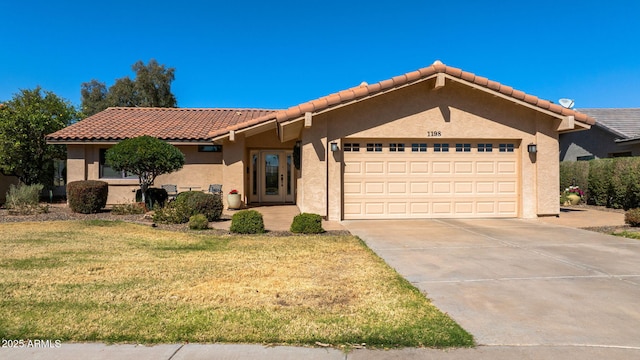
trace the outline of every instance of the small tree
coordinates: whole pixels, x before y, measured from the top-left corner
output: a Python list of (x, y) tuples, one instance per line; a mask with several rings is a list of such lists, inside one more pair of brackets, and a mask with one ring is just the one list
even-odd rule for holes
[(122, 141), (110, 149), (106, 153), (106, 164), (117, 171), (125, 171), (137, 175), (139, 179), (142, 197), (142, 201), (146, 203), (146, 192), (153, 183), (158, 175), (170, 173), (180, 169), (183, 167), (185, 161), (183, 153), (175, 147), (163, 141), (151, 136), (142, 136)]

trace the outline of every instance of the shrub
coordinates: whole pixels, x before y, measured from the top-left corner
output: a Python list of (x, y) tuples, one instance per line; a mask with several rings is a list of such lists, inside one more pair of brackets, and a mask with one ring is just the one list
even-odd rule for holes
[(196, 214), (198, 215), (194, 215), (189, 218), (189, 228), (193, 230), (204, 230), (208, 228), (208, 221), (206, 217), (202, 214)]
[(588, 191), (589, 162), (585, 161), (566, 161), (560, 163), (560, 193), (571, 186), (577, 186), (586, 192)]
[(294, 233), (315, 234), (324, 232), (324, 229), (322, 227), (322, 218), (319, 214), (303, 213), (294, 217), (293, 221), (289, 230)]
[(111, 211), (112, 214), (119, 215), (143, 214), (147, 211), (145, 204), (141, 203), (130, 203), (126, 204), (120, 204), (114, 205)]
[[(164, 207), (168, 199), (168, 194), (166, 190), (161, 188), (150, 188), (146, 190), (145, 200), (147, 208), (151, 209), (157, 207)], [(141, 190), (139, 188), (136, 192), (136, 202), (142, 202)]]
[(74, 181), (67, 184), (67, 197), (71, 210), (75, 212), (87, 214), (92, 213), (97, 213), (106, 206), (108, 194), (108, 185), (105, 181), (87, 180), (85, 181)]
[(16, 214), (25, 215), (48, 212), (48, 206), (40, 206), (39, 203), (40, 195), (43, 188), (42, 184), (27, 185), (21, 184), (17, 186), (11, 184), (6, 195), (6, 201), (5, 205), (11, 214)]
[(231, 232), (245, 234), (256, 234), (265, 232), (264, 224), (262, 214), (257, 211), (253, 210), (241, 210), (233, 215), (230, 230)]
[(154, 213), (153, 220), (159, 223), (187, 223), (192, 215), (203, 214), (208, 221), (218, 221), (222, 213), (223, 207), (222, 201), (220, 195), (215, 194), (211, 194), (195, 191), (179, 193), (176, 199), (163, 209), (159, 209)]
[(589, 205), (607, 206), (609, 203), (609, 196), (610, 178), (613, 161), (612, 159), (600, 159), (589, 161), (588, 190), (587, 197), (587, 201)]
[(636, 227), (640, 226), (640, 208), (635, 208), (633, 209), (627, 210), (625, 213), (625, 223), (630, 225), (631, 226)]

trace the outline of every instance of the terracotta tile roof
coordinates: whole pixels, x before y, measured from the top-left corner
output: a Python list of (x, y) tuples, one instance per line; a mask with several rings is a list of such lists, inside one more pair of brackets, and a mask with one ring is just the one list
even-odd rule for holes
[(575, 120), (591, 125), (595, 125), (595, 119), (588, 115), (539, 98), (524, 92), (463, 70), (454, 67), (448, 66), (436, 61), (433, 65), (370, 85), (364, 83), (358, 86), (335, 93), (258, 118), (253, 119), (246, 123), (239, 123), (223, 129), (217, 129), (209, 133), (211, 137), (222, 136), (230, 130), (238, 130), (271, 120), (282, 122), (301, 117), (307, 112), (316, 112), (326, 110), (332, 107), (407, 85), (424, 80), (438, 74), (445, 74), (485, 88), (545, 110), (564, 116), (574, 116)]
[(246, 123), (253, 119), (274, 113), (274, 110), (254, 109), (213, 109), (173, 108), (110, 108), (47, 136), (47, 140), (54, 142), (73, 141), (116, 141), (143, 135), (150, 135), (168, 141), (201, 141), (210, 139), (209, 133), (215, 129), (223, 129), (237, 124)]

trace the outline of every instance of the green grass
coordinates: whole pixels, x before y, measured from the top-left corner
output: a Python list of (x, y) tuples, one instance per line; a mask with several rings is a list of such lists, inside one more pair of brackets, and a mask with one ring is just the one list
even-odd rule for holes
[(621, 231), (623, 232), (618, 232), (612, 233), (612, 235), (628, 238), (635, 239), (639, 239), (640, 241), (640, 232), (632, 231)]
[(64, 341), (89, 341), (155, 343), (193, 342), (264, 343), (311, 345), (319, 342), (341, 347), (365, 343), (370, 347), (428, 346), (433, 347), (473, 346), (473, 338), (451, 319), (437, 309), (413, 286), (391, 269), (355, 236), (221, 236), (163, 231), (144, 226), (120, 222), (92, 221), (0, 224), (3, 235), (0, 244), (5, 250), (0, 257), (0, 337), (5, 339), (40, 338), (60, 339)]

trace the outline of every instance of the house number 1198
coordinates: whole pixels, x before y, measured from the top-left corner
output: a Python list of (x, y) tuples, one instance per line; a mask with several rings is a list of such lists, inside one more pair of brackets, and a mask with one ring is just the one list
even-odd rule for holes
[(442, 136), (441, 131), (427, 131), (427, 135), (430, 137), (440, 137)]

